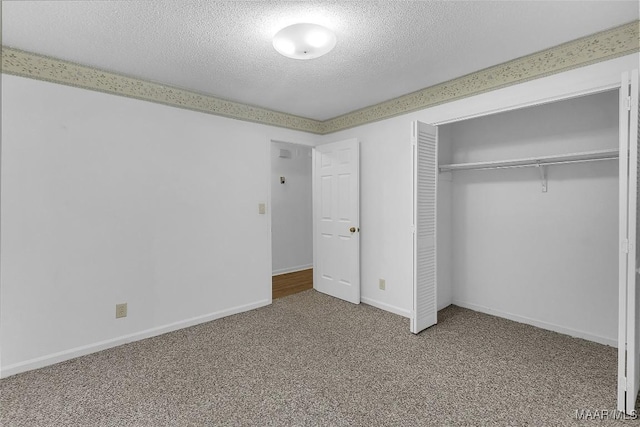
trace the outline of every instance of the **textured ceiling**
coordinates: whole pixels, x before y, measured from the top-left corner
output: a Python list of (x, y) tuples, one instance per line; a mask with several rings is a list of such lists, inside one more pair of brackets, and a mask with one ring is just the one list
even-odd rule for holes
[[(235, 2), (162, 0), (144, 1), (4, 1), (2, 5), (2, 41), (4, 45), (75, 62), (81, 64), (261, 107), (319, 120), (325, 120), (500, 63), (638, 19), (639, 1), (414, 1), (239, 1)], [(336, 48), (326, 56), (308, 61), (288, 59), (278, 54), (271, 45), (271, 38), (280, 28), (298, 22), (310, 22), (324, 25), (336, 31), (338, 42)]]

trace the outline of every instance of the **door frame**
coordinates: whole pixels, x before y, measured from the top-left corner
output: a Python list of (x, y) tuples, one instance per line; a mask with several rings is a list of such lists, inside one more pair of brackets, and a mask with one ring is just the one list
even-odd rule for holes
[[(479, 112), (463, 116), (435, 121), (428, 124), (435, 126), (450, 124), (465, 121), (472, 119), (523, 109), (531, 107), (539, 106), (586, 96), (621, 89), (621, 82), (604, 85), (594, 86), (594, 87), (561, 95), (550, 96), (514, 105), (501, 108), (497, 108)], [(419, 118), (417, 120), (429, 123)]]

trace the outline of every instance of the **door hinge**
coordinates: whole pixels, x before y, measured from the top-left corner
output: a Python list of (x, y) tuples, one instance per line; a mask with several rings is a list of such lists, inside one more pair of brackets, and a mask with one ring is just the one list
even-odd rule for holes
[(625, 101), (625, 107), (629, 112), (631, 109), (631, 96), (628, 96)]
[(621, 243), (621, 249), (623, 253), (629, 253), (630, 248), (629, 241), (628, 239), (623, 239)]

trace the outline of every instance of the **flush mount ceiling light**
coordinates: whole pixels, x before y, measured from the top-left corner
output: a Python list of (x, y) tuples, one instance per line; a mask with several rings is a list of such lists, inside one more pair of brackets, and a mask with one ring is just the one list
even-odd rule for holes
[(316, 24), (304, 23), (299, 23), (281, 29), (273, 38), (273, 46), (279, 53), (287, 57), (295, 59), (314, 59), (326, 54), (332, 50), (336, 44), (336, 36), (332, 31), (325, 27)]

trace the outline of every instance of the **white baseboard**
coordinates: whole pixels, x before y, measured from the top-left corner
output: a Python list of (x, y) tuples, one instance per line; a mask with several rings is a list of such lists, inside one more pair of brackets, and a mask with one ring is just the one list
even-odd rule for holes
[(451, 301), (447, 301), (443, 303), (437, 305), (437, 311), (440, 311), (449, 306), (453, 304), (453, 302)]
[(0, 378), (5, 378), (12, 375), (47, 366), (121, 345), (132, 342), (141, 340), (188, 327), (258, 308), (271, 304), (271, 299), (267, 299), (252, 303), (180, 321), (115, 338), (47, 355), (3, 367), (0, 370)]
[(570, 328), (564, 327), (559, 325), (506, 312), (454, 299), (451, 304), (464, 308), (508, 319), (514, 321), (534, 326), (578, 338), (580, 338), (617, 348), (617, 339), (613, 339)]
[(411, 311), (407, 310), (391, 305), (384, 303), (365, 297), (361, 297), (361, 302), (386, 311), (408, 318), (412, 317), (411, 316)]
[(311, 263), (312, 264), (307, 264), (299, 266), (285, 268), (281, 269), (273, 270), (272, 275), (273, 276), (274, 276), (291, 273), (305, 270), (313, 268), (313, 264)]

